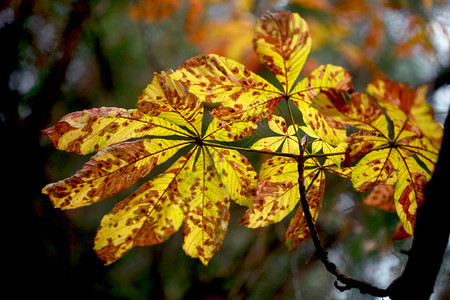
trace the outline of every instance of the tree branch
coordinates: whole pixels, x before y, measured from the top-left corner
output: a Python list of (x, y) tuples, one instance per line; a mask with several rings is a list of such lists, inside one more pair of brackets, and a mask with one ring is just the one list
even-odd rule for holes
[[(373, 286), (365, 282), (353, 279), (345, 275), (339, 270), (335, 264), (328, 259), (328, 253), (323, 247), (317, 232), (309, 207), (304, 180), (304, 148), (301, 144), (300, 149), (300, 155), (297, 161), (298, 167), (298, 181), (300, 196), (300, 201), (310, 234), (316, 250), (316, 255), (321, 261), (327, 270), (327, 271), (336, 276), (337, 280), (334, 285), (338, 290), (343, 291), (353, 288), (359, 289), (362, 294), (369, 294), (381, 297), (387, 296), (387, 291)], [(343, 284), (344, 285), (339, 285), (338, 281)]]
[(448, 196), (443, 196), (448, 194), (448, 173), (450, 169), (450, 119), (448, 115), (445, 124), (443, 140), (439, 156), (434, 173), (431, 179), (424, 189), (425, 200), (418, 210), (417, 215), (417, 219), (414, 232), (414, 238), (411, 250), (408, 252), (409, 258), (402, 275), (390, 285), (388, 289), (389, 295), (392, 299), (429, 299), (433, 291), (436, 280), (448, 242), (450, 230), (450, 224), (448, 221), (448, 215), (450, 207)]
[[(316, 254), (330, 273), (336, 276), (335, 287), (341, 291), (356, 288), (362, 293), (380, 297), (389, 296), (392, 300), (405, 299), (429, 299), (433, 291), (435, 283), (449, 239), (450, 227), (448, 220), (448, 213), (450, 209), (450, 203), (447, 198), (442, 196), (447, 194), (446, 188), (448, 184), (448, 171), (450, 167), (450, 122), (450, 107), (444, 126), (444, 134), (439, 156), (432, 178), (424, 189), (425, 200), (418, 209), (413, 242), (411, 250), (407, 252), (409, 259), (401, 276), (397, 279), (385, 290), (373, 286), (367, 283), (350, 278), (340, 272), (334, 263), (329, 260), (319, 238), (309, 209), (303, 175), (304, 167), (304, 150), (302, 150), (298, 160), (299, 186), (302, 207), (309, 230), (316, 249)], [(342, 282), (343, 286), (339, 285), (337, 281)]]

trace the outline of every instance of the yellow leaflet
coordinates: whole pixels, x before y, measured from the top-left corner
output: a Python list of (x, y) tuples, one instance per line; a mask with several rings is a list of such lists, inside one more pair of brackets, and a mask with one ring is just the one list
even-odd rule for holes
[(253, 121), (258, 116), (267, 114), (282, 96), (281, 92), (267, 81), (249, 70), (241, 64), (230, 59), (216, 55), (211, 54), (209, 55), (202, 55), (192, 58), (184, 63), (177, 71), (170, 76), (175, 80), (180, 81), (188, 86), (189, 90), (203, 101), (212, 102), (223, 102), (221, 108), (214, 110), (213, 116), (223, 119), (230, 119), (244, 121)]
[(199, 147), (193, 155), (196, 159), (195, 165), (192, 167), (192, 171), (185, 177), (180, 185), (182, 188), (182, 194), (185, 195), (185, 204), (183, 208), (185, 215), (183, 226), (183, 248), (186, 253), (192, 257), (198, 257), (205, 266), (222, 244), (224, 238), (227, 231), (227, 226), (229, 218), (229, 196), (220, 179), (215, 169), (214, 164), (210, 157), (203, 148)]
[(339, 122), (349, 124), (358, 128), (366, 130), (373, 131), (386, 138), (389, 136), (388, 127), (388, 123), (384, 114), (380, 107), (368, 96), (366, 94), (356, 93), (349, 95), (350, 101), (347, 102), (345, 95), (339, 92), (331, 91), (325, 91), (316, 96), (311, 103), (312, 106), (330, 118)]
[(251, 135), (253, 131), (257, 128), (257, 125), (251, 122), (247, 122), (243, 121), (239, 122), (229, 122), (221, 120), (214, 118), (211, 123), (208, 127), (206, 132), (204, 136), (204, 140), (211, 141), (221, 141), (230, 142), (240, 140), (245, 137)]
[(412, 157), (404, 157), (396, 153), (396, 168), (398, 171), (394, 197), (397, 213), (403, 225), (406, 232), (411, 235), (413, 234), (414, 227), (416, 219), (417, 208), (421, 205), (424, 199), (423, 189), (428, 181), (430, 180), (431, 176), (425, 172), (423, 170), (417, 162)]
[(290, 125), (288, 128), (286, 137), (282, 150), (283, 153), (288, 153), (299, 154), (300, 152), (299, 144), (298, 139), (296, 132), (299, 131), (299, 126), (297, 125)]
[(160, 74), (155, 73), (152, 83), (147, 86), (137, 104), (139, 110), (148, 115), (162, 118), (175, 124), (180, 126), (184, 126), (192, 130), (194, 133), (199, 134), (201, 130), (203, 115), (203, 103), (197, 99), (181, 84), (172, 80), (169, 76), (170, 72)]
[(269, 159), (262, 165), (259, 178), (257, 195), (253, 203), (253, 210), (248, 209), (240, 222), (250, 228), (266, 226), (280, 221), (292, 210), (299, 200), (297, 161), (291, 158), (279, 157), (274, 157)]
[(166, 240), (180, 228), (184, 217), (183, 212), (180, 206), (180, 193), (177, 181), (177, 176), (182, 176), (187, 159), (185, 157), (181, 157), (164, 173), (156, 177), (143, 185), (134, 193), (129, 197), (115, 205), (112, 211), (103, 217), (95, 239), (95, 245), (94, 249), (100, 258), (104, 260), (106, 264), (110, 264), (119, 259), (134, 246), (146, 246), (161, 243)]
[(262, 18), (258, 20), (255, 30), (254, 40), (256, 52), (260, 61), (275, 75), (277, 79), (282, 85), (285, 93), (289, 93), (299, 75), (302, 68), (310, 51), (311, 45), (311, 40), (307, 23), (297, 14), (286, 11), (275, 13), (266, 13)]
[(367, 92), (377, 99), (381, 106), (385, 107), (390, 104), (394, 109), (401, 110), (406, 114), (412, 126), (417, 128), (422, 134), (428, 138), (435, 147), (440, 147), (441, 141), (443, 134), (443, 126), (435, 120), (433, 110), (426, 100), (427, 86), (422, 86), (415, 88), (410, 87), (408, 84), (400, 83), (386, 79), (381, 79), (370, 83), (367, 87)]
[(270, 129), (281, 136), (276, 136), (263, 138), (255, 142), (251, 147), (251, 149), (277, 151), (279, 147), (283, 144), (282, 151), (284, 153), (288, 153), (299, 154), (299, 147), (295, 130), (293, 124), (287, 128), (285, 119), (283, 117), (274, 115), (270, 115), (268, 123)]
[(268, 125), (271, 130), (280, 135), (278, 136), (267, 137), (257, 140), (251, 147), (251, 149), (262, 150), (267, 150), (275, 152), (287, 138), (287, 133), (288, 129), (287, 128), (285, 119), (283, 117), (275, 115), (269, 115), (268, 120)]
[(283, 136), (274, 136), (272, 137), (267, 137), (260, 139), (254, 143), (251, 147), (251, 149), (260, 150), (265, 150), (275, 152), (277, 151), (285, 139), (287, 137)]
[(390, 148), (386, 148), (388, 149), (377, 150), (370, 152), (363, 157), (353, 169), (352, 174), (352, 181), (355, 189), (359, 191), (366, 191), (371, 189), (375, 186), (383, 183), (387, 180), (394, 170), (392, 160), (391, 155), (394, 150)]
[[(251, 207), (256, 188), (257, 175), (253, 168), (246, 158), (235, 150), (216, 147), (209, 143), (203, 148), (206, 148), (213, 161), (215, 169), (219, 176), (222, 184), (224, 185), (232, 200), (241, 205)], [(214, 118), (208, 127), (204, 139), (205, 142), (221, 141), (237, 141), (252, 133), (257, 126), (251, 122), (227, 122)]]
[(148, 116), (134, 109), (130, 110), (112, 107), (102, 107), (71, 113), (65, 116), (52, 127), (43, 131), (53, 142), (57, 149), (80, 154), (86, 154), (97, 151), (114, 144), (134, 138), (142, 137), (148, 135), (160, 136), (181, 135), (188, 135), (189, 133), (180, 127), (161, 118)]
[(399, 150), (402, 156), (407, 156), (412, 154), (415, 155), (418, 159), (424, 163), (430, 172), (433, 172), (436, 163), (439, 155), (439, 150), (433, 145), (429, 139), (424, 137), (425, 138), (419, 138), (400, 140), (399, 143), (401, 146)]
[(245, 157), (235, 150), (207, 147), (213, 161), (215, 169), (220, 178), (221, 184), (223, 184), (231, 199), (237, 203), (248, 207), (252, 207), (252, 202), (256, 193), (257, 181), (256, 182), (257, 175), (253, 168)]
[(326, 65), (321, 65), (308, 76), (299, 82), (289, 94), (292, 101), (298, 106), (300, 102), (304, 102), (310, 104), (314, 97), (318, 95), (321, 91), (333, 89), (339, 91), (349, 91), (352, 87), (352, 79), (349, 73), (341, 67), (328, 64)]
[(109, 197), (127, 188), (136, 182), (140, 178), (148, 174), (154, 166), (161, 164), (171, 157), (181, 148), (187, 145), (186, 141), (155, 139), (144, 139), (133, 142), (126, 142), (112, 146), (100, 151), (95, 155), (84, 165), (82, 169), (76, 172), (73, 176), (57, 182), (49, 184), (42, 190), (43, 193), (48, 194), (54, 207), (58, 207), (64, 209), (71, 209), (89, 205)]
[(314, 108), (304, 102), (299, 102), (298, 106), (302, 113), (303, 119), (306, 125), (311, 128), (315, 135), (323, 141), (331, 145), (335, 146), (346, 141), (347, 136), (345, 127), (341, 124), (334, 121)]

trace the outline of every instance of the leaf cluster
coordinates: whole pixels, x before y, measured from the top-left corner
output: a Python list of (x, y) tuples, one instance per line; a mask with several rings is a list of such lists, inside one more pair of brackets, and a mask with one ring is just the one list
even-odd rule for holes
[[(214, 54), (196, 56), (183, 63), (177, 70), (157, 73), (139, 98), (136, 109), (105, 107), (71, 113), (43, 132), (50, 137), (57, 149), (82, 154), (95, 153), (83, 167), (72, 176), (46, 186), (42, 191), (50, 197), (54, 206), (63, 209), (71, 209), (89, 205), (107, 198), (129, 187), (150, 173), (155, 166), (167, 164), (164, 172), (151, 178), (103, 217), (95, 241), (95, 252), (108, 264), (117, 260), (135, 246), (147, 246), (163, 242), (182, 227), (184, 251), (189, 255), (198, 258), (206, 265), (220, 247), (226, 235), (231, 201), (248, 208), (240, 223), (250, 228), (264, 227), (280, 221), (297, 208), (286, 232), (286, 244), (291, 250), (310, 235), (300, 197), (303, 186), (313, 223), (317, 220), (324, 195), (327, 173), (333, 173), (351, 180), (357, 191), (373, 191), (365, 202), (395, 210), (407, 235), (413, 234), (417, 208), (423, 203), (423, 187), (429, 180), (437, 159), (443, 127), (433, 119), (432, 111), (425, 99), (426, 87), (413, 88), (384, 78), (370, 83), (364, 92), (354, 91), (351, 77), (343, 67), (323, 64), (302, 80), (299, 75), (310, 51), (312, 43), (308, 25), (300, 15), (286, 11), (267, 13), (255, 24), (254, 47), (258, 60), (273, 73), (279, 84), (275, 85), (234, 60)], [(237, 147), (232, 143), (251, 136), (265, 118), (273, 134), (258, 140), (248, 148)], [(263, 153), (271, 156), (259, 167), (258, 175), (244, 153)], [(276, 115), (278, 105), (287, 105), (288, 116)], [(295, 120), (291, 105), (301, 113), (301, 120)], [(208, 113), (205, 102), (219, 105)]]

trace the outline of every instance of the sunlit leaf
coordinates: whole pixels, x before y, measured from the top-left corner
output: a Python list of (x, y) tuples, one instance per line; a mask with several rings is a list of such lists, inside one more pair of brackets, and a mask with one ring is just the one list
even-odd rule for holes
[[(346, 152), (346, 162), (358, 161), (353, 169), (352, 176), (353, 185), (357, 190), (366, 191), (380, 185), (395, 185), (394, 199), (397, 213), (407, 233), (412, 235), (415, 223), (417, 207), (423, 202), (423, 194), (422, 190), (428, 180), (437, 160), (438, 149), (416, 129), (415, 123), (408, 116), (408, 110), (411, 106), (408, 101), (414, 101), (414, 98), (402, 97), (402, 92), (409, 93), (409, 87), (394, 85), (400, 90), (394, 91), (381, 90), (384, 85), (379, 82), (375, 84), (369, 84), (368, 88), (376, 97), (379, 106), (365, 94), (352, 94), (349, 102), (342, 93), (330, 92), (326, 91), (314, 99), (312, 105), (332, 118), (354, 126), (363, 129), (349, 137), (349, 146)], [(383, 91), (384, 98), (380, 97)]]
[(382, 106), (388, 103), (401, 108), (402, 111), (406, 114), (412, 125), (418, 128), (421, 134), (428, 138), (436, 148), (440, 146), (443, 134), (443, 126), (434, 119), (434, 113), (432, 108), (428, 103), (426, 99), (426, 95), (428, 88), (427, 86), (422, 86), (415, 88), (403, 83), (399, 83), (386, 79), (375, 81), (367, 86), (367, 92), (377, 99), (377, 100)]
[(64, 117), (53, 126), (43, 131), (53, 142), (57, 149), (80, 154), (86, 154), (97, 151), (114, 144), (134, 138), (138, 138), (148, 135), (160, 136), (179, 135), (189, 135), (187, 131), (172, 123), (162, 118), (148, 116), (134, 109), (128, 110), (120, 108), (108, 107), (103, 107), (70, 113)]
[(221, 120), (214, 118), (211, 123), (206, 132), (204, 136), (204, 140), (219, 141), (230, 142), (240, 140), (245, 137), (251, 135), (253, 131), (257, 128), (257, 125), (251, 122), (229, 122)]
[(180, 194), (176, 176), (183, 176), (182, 172), (187, 160), (184, 156), (173, 164), (167, 171), (144, 184), (134, 193), (126, 199), (116, 204), (112, 211), (103, 218), (96, 237), (94, 250), (96, 250), (98, 256), (109, 264), (120, 258), (134, 246), (146, 246), (160, 243), (164, 241), (177, 231), (182, 224), (184, 217), (180, 204)]
[(311, 46), (311, 40), (307, 23), (297, 14), (286, 11), (275, 13), (266, 13), (259, 19), (255, 29), (254, 41), (255, 45), (255, 49), (259, 59), (276, 77), (283, 87), (285, 93), (289, 93), (299, 75), (309, 53)]
[(112, 212), (105, 216), (98, 231), (95, 248), (99, 256), (109, 264), (117, 260), (135, 246), (144, 246), (163, 242), (183, 225), (183, 247), (188, 255), (198, 258), (206, 265), (221, 245), (226, 233), (229, 216), (229, 202), (234, 201), (241, 205), (252, 207), (257, 185), (257, 175), (246, 158), (236, 150), (224, 149), (224, 145), (216, 142), (238, 141), (251, 134), (258, 125), (247, 121), (228, 122), (214, 118), (203, 131), (203, 103), (188, 91), (183, 84), (172, 80), (169, 76), (170, 72), (154, 75), (154, 80), (144, 91), (137, 104), (139, 110), (129, 110), (113, 108), (102, 108), (69, 114), (53, 127), (45, 131), (59, 148), (83, 154), (96, 150), (100, 150), (72, 177), (47, 185), (42, 192), (48, 194), (54, 206), (67, 209), (89, 205), (109, 197), (131, 186), (139, 179), (149, 174), (152, 169), (173, 157), (182, 147), (191, 146), (190, 150), (163, 173), (146, 182), (134, 193), (125, 200), (116, 205)]
[(82, 169), (76, 172), (73, 176), (55, 183), (51, 183), (43, 189), (43, 193), (48, 194), (54, 206), (64, 209), (71, 209), (89, 205), (109, 197), (127, 188), (136, 182), (140, 178), (148, 174), (154, 166), (161, 164), (171, 157), (181, 148), (187, 145), (186, 141), (157, 139), (145, 139), (133, 142), (127, 142), (111, 146), (105, 149), (100, 151), (85, 164)]
[(227, 226), (229, 218), (229, 204), (230, 200), (225, 188), (224, 188), (219, 176), (215, 170), (213, 161), (204, 148), (198, 147), (194, 155), (196, 160), (189, 175), (184, 179), (182, 184), (185, 196), (183, 209), (185, 214), (185, 218), (183, 222), (183, 248), (186, 253), (193, 257), (197, 257), (206, 265), (214, 254), (220, 247), (227, 231)]
[(194, 95), (190, 94), (184, 86), (174, 81), (167, 75), (172, 72), (164, 73), (161, 74), (155, 73), (152, 83), (147, 86), (137, 104), (139, 110), (145, 114), (151, 116), (162, 118), (179, 126), (185, 126), (197, 135), (200, 132), (203, 118), (203, 107), (202, 102), (198, 101)]
[(204, 101), (211, 102), (222, 102), (222, 106), (214, 110), (212, 115), (226, 120), (257, 121), (262, 117), (271, 112), (283, 96), (280, 91), (267, 81), (249, 70), (241, 64), (230, 59), (211, 54), (207, 56), (203, 55), (195, 57), (185, 62), (171, 77), (182, 82), (188, 86), (189, 90)]
[(257, 194), (253, 204), (253, 209), (246, 212), (241, 221), (241, 223), (250, 228), (255, 228), (269, 225), (280, 221), (293, 209), (299, 200), (300, 196), (298, 186), (298, 174), (297, 163), (294, 159), (279, 156), (268, 159), (261, 167), (259, 178)]
[(288, 129), (285, 119), (283, 117), (274, 115), (270, 115), (268, 119), (268, 124), (270, 129), (274, 132), (278, 134), (277, 136), (271, 136), (260, 139), (254, 143), (251, 147), (252, 149), (261, 150), (267, 150), (275, 152), (282, 144), (283, 146), (281, 152), (286, 153), (299, 154), (299, 145), (297, 139), (295, 130), (294, 125), (290, 125)]
[[(310, 106), (311, 99), (322, 90), (333, 89), (347, 91), (352, 89), (352, 81), (350, 76), (343, 68), (330, 65), (321, 66), (298, 84), (296, 82), (310, 49), (311, 42), (306, 22), (297, 14), (283, 11), (275, 13), (268, 12), (259, 20), (255, 30), (255, 51), (262, 63), (269, 68), (283, 87), (282, 91), (261, 77), (249, 71), (246, 67), (235, 61), (215, 55), (199, 56), (193, 58), (184, 63), (180, 67), (171, 77), (186, 84), (189, 90), (205, 101), (212, 102), (221, 102), (221, 106), (212, 112), (213, 116), (225, 120), (258, 121), (263, 117), (268, 117), (282, 99), (290, 99), (298, 106), (307, 125), (316, 130), (323, 140), (336, 145), (345, 140), (345, 132), (341, 124), (331, 120)], [(276, 145), (275, 141), (270, 141), (272, 149)]]

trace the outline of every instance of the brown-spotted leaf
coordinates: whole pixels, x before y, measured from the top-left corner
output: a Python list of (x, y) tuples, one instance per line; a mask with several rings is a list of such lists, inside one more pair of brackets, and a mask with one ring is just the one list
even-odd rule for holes
[(188, 135), (189, 133), (180, 127), (162, 118), (148, 116), (139, 111), (134, 109), (130, 110), (112, 107), (103, 107), (70, 113), (64, 117), (53, 126), (43, 131), (52, 141), (57, 149), (80, 154), (86, 154), (97, 151), (114, 144), (134, 138), (138, 138), (148, 135), (160, 136), (181, 135)]
[(378, 150), (369, 152), (359, 161), (353, 169), (352, 178), (353, 185), (355, 189), (362, 192), (367, 191), (381, 184), (386, 184), (387, 181), (391, 179), (395, 168), (393, 164), (393, 160), (396, 160), (395, 149), (390, 148)]
[(247, 136), (251, 135), (253, 131), (257, 128), (256, 124), (252, 122), (242, 121), (236, 121), (232, 122), (220, 120), (216, 118), (214, 118), (208, 127), (206, 132), (202, 138), (206, 141), (216, 141), (229, 142), (241, 140)]
[(300, 101), (308, 104), (321, 92), (329, 90), (347, 92), (353, 90), (352, 76), (342, 67), (329, 64), (325, 65), (321, 65), (305, 78), (299, 82), (289, 94), (292, 101), (298, 106)]
[(217, 109), (213, 110), (212, 115), (221, 119), (228, 120), (253, 121), (258, 121), (261, 117), (270, 113), (278, 103), (282, 96), (281, 92), (266, 80), (249, 70), (241, 64), (231, 59), (212, 54), (196, 56), (183, 63), (177, 71), (170, 76), (175, 80), (180, 81), (188, 87), (189, 91), (199, 97), (201, 100), (209, 102), (220, 102), (223, 104)]
[(171, 157), (181, 148), (187, 145), (186, 141), (169, 140), (159, 139), (144, 139), (138, 141), (130, 142), (126, 142), (111, 146), (100, 151), (95, 155), (78, 171), (73, 176), (57, 182), (49, 184), (42, 190), (43, 193), (48, 194), (54, 207), (58, 207), (62, 209), (71, 209), (89, 205), (109, 197), (127, 188), (136, 182), (140, 178), (148, 174), (154, 166), (161, 164)]
[(203, 116), (203, 103), (197, 99), (194, 95), (190, 94), (186, 88), (181, 84), (172, 80), (169, 76), (172, 72), (163, 72), (160, 74), (154, 73), (153, 81), (145, 89), (137, 104), (138, 109), (145, 114), (150, 116), (162, 118), (176, 125), (186, 127), (198, 135), (201, 131)]
[(379, 137), (375, 131), (365, 130), (359, 130), (349, 136), (348, 140), (348, 144), (345, 155), (345, 160), (346, 166), (354, 162), (361, 158), (362, 156), (371, 151), (375, 148), (380, 147), (387, 144), (387, 140), (383, 137)]
[(228, 229), (228, 221), (230, 217), (229, 210), (229, 205), (230, 201), (228, 193), (220, 179), (219, 174), (215, 171), (214, 163), (203, 147), (197, 147), (196, 152), (192, 155), (197, 158), (191, 172), (185, 177), (180, 185), (184, 199), (183, 209), (185, 214), (185, 218), (183, 224), (183, 248), (186, 253), (192, 257), (196, 257), (200, 259), (205, 266), (209, 261), (222, 244), (223, 240)]
[(377, 185), (363, 201), (364, 204), (371, 206), (390, 212), (396, 212), (396, 208), (395, 204), (394, 199), (395, 186), (389, 185)]
[(299, 75), (302, 68), (310, 51), (311, 45), (311, 40), (307, 23), (297, 14), (286, 11), (273, 13), (267, 12), (258, 20), (255, 30), (254, 40), (255, 50), (259, 59), (276, 77), (283, 87), (285, 93), (289, 93)]
[(417, 162), (414, 158), (406, 156), (400, 151), (397, 152), (398, 157), (395, 161), (395, 166), (398, 171), (394, 197), (397, 213), (407, 234), (413, 235), (414, 227), (416, 221), (417, 209), (423, 202), (424, 198), (423, 189), (431, 177)]
[(242, 218), (241, 223), (250, 228), (254, 228), (266, 226), (280, 221), (293, 209), (298, 202), (300, 196), (298, 186), (298, 175), (297, 162), (292, 158), (277, 156), (266, 160), (261, 167), (259, 178), (257, 194), (253, 202), (253, 209), (249, 209)]
[(141, 186), (139, 189), (126, 199), (116, 204), (111, 212), (103, 217), (95, 239), (95, 245), (94, 249), (99, 257), (107, 263), (105, 264), (111, 264), (120, 258), (134, 246), (146, 246), (161, 243), (166, 240), (179, 229), (182, 224), (184, 218), (183, 211), (180, 204), (181, 196), (178, 186), (177, 178), (182, 177), (188, 158), (182, 156), (164, 173), (159, 175)]
[(323, 91), (314, 98), (311, 103), (312, 106), (327, 116), (337, 121), (337, 122), (349, 124), (358, 128), (376, 132), (378, 135), (389, 138), (388, 121), (383, 111), (367, 94), (359, 93), (348, 94), (336, 91), (329, 90), (327, 91)]
[(257, 175), (247, 158), (235, 150), (229, 149), (224, 149), (208, 147), (209, 152), (214, 163), (216, 171), (218, 174), (222, 183), (226, 189), (230, 197), (230, 199), (237, 203), (251, 208), (253, 199), (256, 194), (257, 180)]
[(288, 128), (285, 120), (282, 116), (270, 115), (268, 118), (268, 125), (270, 129), (274, 132), (278, 134), (277, 136), (271, 136), (260, 139), (254, 143), (251, 147), (251, 149), (262, 150), (266, 150), (274, 152), (283, 144), (282, 151), (284, 153), (288, 153), (299, 154), (299, 146), (296, 135), (294, 126), (292, 125)]
[(389, 103), (401, 109), (407, 116), (413, 126), (417, 127), (421, 134), (429, 139), (436, 148), (440, 146), (443, 134), (443, 129), (442, 125), (434, 119), (434, 113), (432, 108), (426, 100), (427, 86), (422, 86), (415, 88), (410, 87), (408, 84), (400, 83), (386, 79), (381, 79), (370, 83), (367, 87), (367, 92), (371, 95), (376, 98), (379, 103), (383, 106)]

